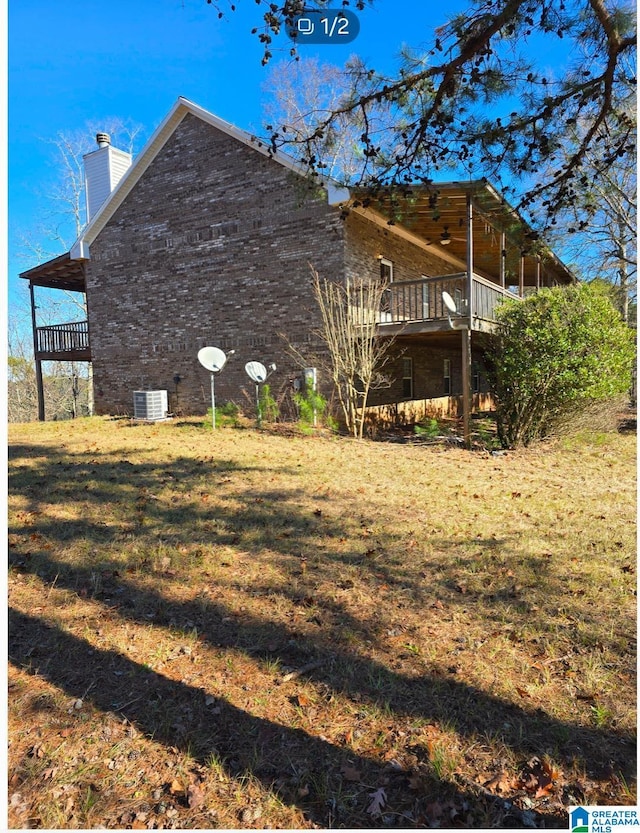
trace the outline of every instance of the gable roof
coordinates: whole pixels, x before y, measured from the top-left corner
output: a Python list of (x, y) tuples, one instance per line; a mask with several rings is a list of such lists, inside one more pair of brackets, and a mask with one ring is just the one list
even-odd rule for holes
[[(193, 115), (247, 146), (272, 159), (297, 174), (305, 176), (308, 172), (299, 162), (281, 151), (275, 151), (264, 141), (218, 117), (183, 97), (179, 97), (167, 115), (155, 131), (122, 179), (91, 220), (71, 249), (69, 254), (72, 259), (89, 259), (89, 247), (117, 210), (188, 114)], [(325, 178), (319, 177), (319, 183), (327, 189), (328, 203), (333, 204), (349, 200), (348, 190)]]
[[(417, 186), (411, 198), (413, 217), (410, 223), (392, 219), (396, 212), (384, 197), (362, 200), (366, 191), (345, 188), (329, 178), (318, 175), (317, 181), (326, 191), (328, 204), (346, 206), (366, 216), (375, 223), (382, 224), (394, 233), (412, 240), (423, 247), (431, 247), (436, 242), (434, 222), (446, 222), (445, 216), (431, 217), (433, 194), (445, 197), (441, 202), (453, 207), (454, 203), (464, 203), (470, 193), (482, 204), (483, 214), (490, 221), (497, 221), (497, 228), (504, 224), (505, 217), (517, 225), (528, 235), (532, 231), (526, 222), (485, 179), (465, 182), (435, 182), (430, 186)], [(183, 97), (179, 97), (116, 187), (90, 221), (65, 257), (73, 263), (90, 259), (90, 246), (124, 201), (186, 117), (190, 114), (304, 178), (309, 170), (299, 162), (283, 152), (272, 148), (269, 143), (229, 123)], [(562, 283), (575, 281), (573, 274), (549, 248), (543, 247), (545, 260)], [(464, 259), (452, 244), (447, 251), (437, 247), (442, 258), (464, 268)], [(535, 283), (533, 262), (526, 267), (531, 274), (525, 274), (525, 283)], [(449, 219), (451, 226), (465, 216), (463, 210), (458, 206), (457, 216)], [(53, 265), (60, 269), (55, 259), (48, 264), (42, 264), (41, 268)], [(24, 272), (21, 277), (36, 277), (35, 270), (33, 275)], [(38, 273), (39, 280), (44, 281), (47, 276)]]

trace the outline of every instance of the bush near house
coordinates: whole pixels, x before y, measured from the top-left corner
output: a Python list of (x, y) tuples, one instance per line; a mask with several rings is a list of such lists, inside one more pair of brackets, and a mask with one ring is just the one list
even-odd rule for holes
[(635, 349), (633, 332), (623, 321), (606, 287), (593, 283), (546, 289), (521, 301), (506, 301), (498, 311), (499, 331), (490, 352), (490, 374), (497, 407), (498, 436), (505, 447), (527, 445), (533, 440), (547, 436), (559, 427), (571, 413), (592, 406), (594, 402), (610, 400), (629, 390)]

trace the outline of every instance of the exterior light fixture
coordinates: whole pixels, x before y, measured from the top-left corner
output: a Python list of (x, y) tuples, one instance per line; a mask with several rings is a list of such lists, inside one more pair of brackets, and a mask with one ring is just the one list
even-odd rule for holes
[(451, 244), (451, 237), (448, 231), (448, 226), (444, 226), (444, 230), (440, 236), (440, 242), (442, 246)]

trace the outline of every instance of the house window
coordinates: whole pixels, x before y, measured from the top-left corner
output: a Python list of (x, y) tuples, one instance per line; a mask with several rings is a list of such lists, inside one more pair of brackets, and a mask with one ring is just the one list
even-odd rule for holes
[(480, 389), (480, 377), (481, 377), (479, 364), (475, 362), (472, 365), (472, 393), (479, 393)]
[(466, 305), (464, 304), (462, 291), (459, 287), (454, 290), (454, 301), (458, 315), (464, 311)]
[[(425, 320), (429, 319), (429, 286), (427, 283), (423, 283), (421, 288), (422, 296), (422, 319)], [(422, 275), (422, 279), (425, 280), (427, 276)]]
[(443, 387), (445, 395), (451, 395), (451, 359), (444, 359), (443, 380)]
[(413, 399), (413, 363), (412, 358), (402, 358), (402, 392), (403, 398), (409, 399)]
[(388, 285), (393, 282), (393, 262), (384, 258), (380, 258), (380, 275), (381, 283)]
[(383, 291), (380, 303), (381, 321), (390, 320), (391, 312), (391, 291), (388, 287), (393, 281), (393, 262), (384, 258), (379, 258), (380, 268), (380, 284), (388, 288)]

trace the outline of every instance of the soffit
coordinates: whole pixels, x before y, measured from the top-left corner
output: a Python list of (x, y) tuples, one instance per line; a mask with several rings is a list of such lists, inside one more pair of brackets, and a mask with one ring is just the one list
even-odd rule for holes
[[(411, 232), (436, 254), (465, 264), (467, 255), (467, 199), (471, 197), (473, 208), (473, 258), (476, 271), (498, 274), (504, 234), (507, 268), (518, 283), (521, 253), (524, 253), (524, 285), (536, 285), (539, 258), (545, 273), (561, 283), (571, 283), (575, 279), (568, 268), (542, 243), (524, 220), (511, 208), (491, 185), (483, 180), (468, 182), (452, 182), (434, 183), (429, 187), (415, 187), (404, 196), (384, 194), (370, 197), (365, 191), (354, 192), (356, 206), (363, 215), (369, 210), (385, 217), (391, 228), (395, 226)], [(442, 245), (443, 235), (449, 235), (450, 243)]]
[(66, 253), (19, 274), (19, 278), (28, 279), (31, 285), (71, 291), (84, 292), (86, 288), (85, 269), (82, 261), (71, 259), (70, 253)]

